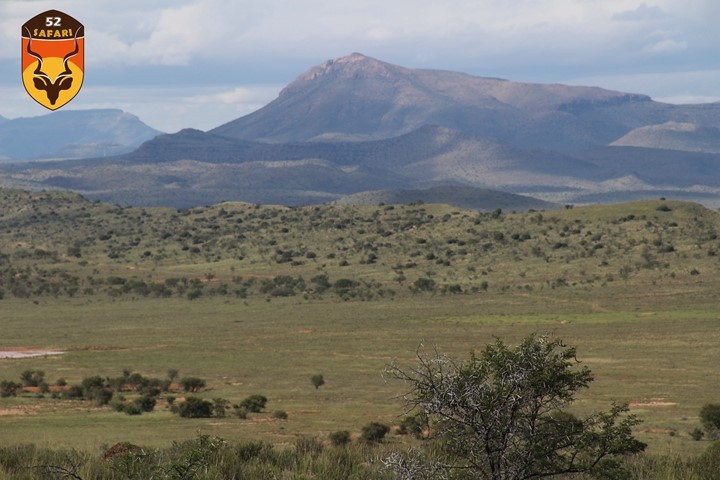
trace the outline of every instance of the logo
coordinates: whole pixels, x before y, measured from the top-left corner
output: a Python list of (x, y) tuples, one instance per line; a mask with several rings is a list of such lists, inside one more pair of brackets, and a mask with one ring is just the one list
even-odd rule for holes
[(23, 85), (30, 96), (41, 105), (51, 110), (56, 110), (71, 101), (79, 92), (83, 82), (84, 72), (84, 27), (80, 22), (65, 13), (55, 10), (48, 10), (28, 20), (21, 28), (21, 69)]

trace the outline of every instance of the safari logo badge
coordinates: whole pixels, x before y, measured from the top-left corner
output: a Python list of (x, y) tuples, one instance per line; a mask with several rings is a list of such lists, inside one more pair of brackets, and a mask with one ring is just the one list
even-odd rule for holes
[(51, 110), (56, 110), (70, 102), (79, 92), (83, 82), (84, 72), (84, 27), (78, 20), (62, 12), (55, 10), (48, 10), (28, 20), (21, 28), (21, 69), (23, 85), (30, 96), (41, 105)]

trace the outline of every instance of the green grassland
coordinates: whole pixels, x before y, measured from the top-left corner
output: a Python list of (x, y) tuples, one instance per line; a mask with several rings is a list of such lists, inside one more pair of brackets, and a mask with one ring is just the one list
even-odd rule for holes
[[(169, 368), (208, 380), (200, 396), (209, 399), (221, 397), (235, 403), (254, 393), (268, 397), (267, 412), (240, 418), (183, 419), (159, 402), (154, 412), (132, 417), (88, 402), (28, 394), (0, 399), (0, 444), (27, 443), (92, 450), (121, 441), (157, 446), (207, 433), (229, 439), (260, 439), (287, 446), (303, 435), (321, 436), (344, 428), (357, 434), (370, 420), (396, 424), (405, 413), (400, 397), (405, 386), (383, 378), (383, 368), (393, 360), (411, 366), (417, 349), (440, 351), (461, 358), (498, 337), (512, 343), (533, 332), (549, 332), (578, 347), (578, 359), (593, 370), (596, 380), (573, 407), (579, 411), (607, 409), (611, 401), (626, 402), (644, 421), (637, 432), (653, 453), (697, 453), (708, 444), (690, 439), (701, 405), (720, 399), (717, 364), (720, 353), (719, 307), (720, 215), (694, 204), (660, 200), (539, 212), (476, 212), (434, 205), (287, 208), (230, 203), (188, 210), (126, 208), (89, 201), (69, 193), (33, 193), (0, 189), (0, 350), (21, 347), (63, 350), (63, 355), (21, 359), (0, 359), (0, 379), (17, 380), (26, 369), (43, 369), (50, 384), (61, 377), (74, 384), (91, 375), (116, 377), (125, 369), (163, 378)], [(327, 384), (315, 390), (309, 376), (321, 372)], [(287, 420), (274, 419), (274, 410), (287, 411)]]

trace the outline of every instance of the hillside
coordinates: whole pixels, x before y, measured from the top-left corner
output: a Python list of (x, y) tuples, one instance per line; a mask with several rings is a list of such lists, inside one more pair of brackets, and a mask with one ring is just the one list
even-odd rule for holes
[(491, 190), (457, 186), (445, 186), (419, 190), (382, 190), (357, 193), (340, 198), (333, 203), (340, 205), (400, 205), (428, 203), (433, 204), (445, 204), (460, 208), (482, 211), (489, 211), (497, 209), (526, 211), (532, 209), (554, 209), (560, 206), (525, 196), (517, 195)]
[[(658, 201), (524, 213), (480, 212), (430, 204), (370, 206), (266, 207), (236, 202), (186, 210), (126, 208), (87, 200), (74, 194), (61, 192), (34, 193), (15, 190), (0, 190), (0, 246), (0, 290), (5, 297), (36, 298), (61, 295), (116, 296), (244, 296), (347, 295), (371, 299), (423, 291), (462, 293), (513, 288), (541, 289), (552, 287), (603, 289), (617, 280), (668, 285), (690, 283), (698, 271), (711, 275), (718, 267), (716, 260), (720, 216), (695, 204)], [(347, 287), (332, 286), (342, 277), (351, 280)]]
[(627, 146), (713, 153), (720, 153), (720, 128), (699, 125), (692, 123), (671, 122), (658, 125), (651, 125), (634, 129), (610, 145), (617, 146)]
[(436, 125), (482, 136), (498, 142), (525, 148), (558, 149), (573, 149), (607, 145), (621, 137), (634, 128), (690, 117), (705, 125), (720, 126), (720, 105), (707, 105), (703, 110), (693, 106), (676, 106), (654, 102), (647, 96), (606, 90), (596, 87), (532, 84), (492, 78), (478, 77), (456, 72), (403, 68), (356, 53), (311, 68), (286, 87), (274, 101), (257, 111), (213, 129), (212, 133), (229, 137), (272, 142), (319, 140), (362, 140), (395, 137), (427, 125)]

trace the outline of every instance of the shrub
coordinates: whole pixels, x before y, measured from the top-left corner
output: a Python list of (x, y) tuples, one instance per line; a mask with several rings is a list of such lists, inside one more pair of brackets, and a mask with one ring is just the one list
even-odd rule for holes
[(705, 404), (701, 409), (699, 414), (701, 422), (708, 436), (714, 440), (720, 439), (720, 404)]
[(4, 380), (0, 382), (0, 397), (8, 397), (17, 395), (17, 391), (21, 389), (22, 385), (16, 382)]
[(122, 411), (128, 415), (134, 416), (137, 415), (141, 415), (143, 410), (138, 406), (134, 404), (129, 404), (125, 405)]
[(273, 418), (281, 420), (286, 420), (288, 417), (288, 415), (286, 411), (282, 410), (278, 410), (273, 413)]
[(696, 459), (696, 470), (701, 477), (697, 477), (711, 480), (720, 479), (720, 442), (714, 442), (706, 448), (704, 452)]
[(415, 415), (409, 415), (402, 419), (399, 425), (398, 434), (403, 434), (401, 435), (409, 434), (417, 438), (421, 438), (424, 430), (428, 428), (428, 416), (422, 412)]
[(341, 430), (330, 433), (329, 438), (332, 444), (336, 446), (345, 445), (349, 443), (351, 439), (350, 432), (346, 430)]
[(310, 377), (311, 382), (316, 389), (325, 384), (325, 382), (322, 374), (315, 374)]
[(135, 400), (135, 405), (143, 412), (152, 412), (156, 405), (156, 399), (151, 396), (143, 396)]
[(226, 411), (229, 404), (228, 400), (221, 398), (214, 398), (213, 401), (213, 412), (215, 417), (222, 418), (226, 417)]
[(204, 418), (212, 416), (213, 406), (210, 402), (197, 397), (187, 397), (185, 401), (179, 405), (178, 412), (181, 417), (188, 418)]
[(428, 292), (434, 290), (436, 285), (434, 280), (429, 278), (423, 277), (425, 278), (420, 278), (416, 280), (413, 284), (415, 290)]
[(43, 381), (45, 373), (41, 370), (36, 370), (30, 369), (22, 372), (20, 377), (22, 382), (26, 386), (32, 387), (36, 387), (40, 385)]
[(382, 441), (385, 436), (389, 431), (389, 427), (387, 425), (377, 422), (372, 422), (362, 428), (361, 439), (366, 442), (371, 443), (378, 443)]
[(245, 399), (240, 403), (240, 407), (251, 413), (259, 413), (264, 409), (267, 402), (267, 398), (261, 395), (254, 394), (250, 396)]
[(202, 379), (197, 377), (185, 377), (180, 380), (180, 384), (184, 391), (194, 393), (198, 391), (206, 386), (206, 382)]

